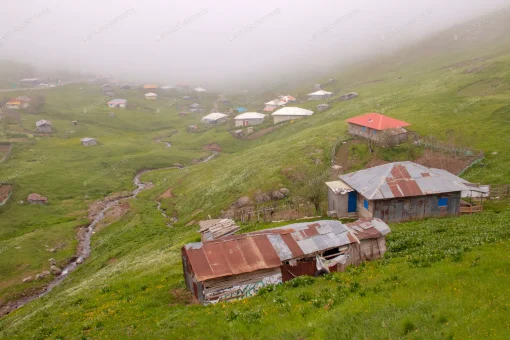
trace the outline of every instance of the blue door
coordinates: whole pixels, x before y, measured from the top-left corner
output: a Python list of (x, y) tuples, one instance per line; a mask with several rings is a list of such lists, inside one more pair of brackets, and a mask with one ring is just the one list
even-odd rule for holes
[(352, 191), (348, 193), (348, 211), (349, 213), (354, 212), (356, 212), (357, 200), (357, 193), (356, 191)]

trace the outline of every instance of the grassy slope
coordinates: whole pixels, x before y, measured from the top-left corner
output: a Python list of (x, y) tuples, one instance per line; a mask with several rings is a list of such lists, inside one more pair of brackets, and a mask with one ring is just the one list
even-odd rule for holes
[(187, 228), (169, 229), (161, 225), (161, 217), (139, 200), (134, 203), (139, 213), (100, 232), (95, 238), (92, 258), (61, 286), (49, 295), (14, 313), (0, 322), (1, 335), (7, 338), (26, 338), (28, 334), (38, 338), (119, 338), (130, 336), (137, 338), (315, 338), (365, 338), (398, 337), (410, 332), (411, 337), (440, 339), (451, 335), (459, 338), (488, 336), (501, 339), (508, 330), (508, 275), (510, 236), (506, 224), (510, 214), (507, 210), (457, 218), (438, 219), (393, 225), (393, 233), (388, 242), (389, 250), (385, 259), (308, 285), (306, 279), (300, 280), (292, 287), (287, 284), (261, 296), (242, 301), (207, 307), (187, 304), (188, 298), (183, 289), (179, 250), (180, 244), (197, 239), (196, 232)]
[[(295, 290), (279, 288), (279, 292), (238, 303), (212, 307), (185, 306), (181, 291), (183, 287), (179, 248), (183, 243), (199, 240), (194, 230), (181, 226), (189, 220), (216, 214), (239, 196), (289, 183), (280, 170), (316, 158), (327, 164), (334, 140), (345, 137), (345, 118), (369, 111), (382, 111), (411, 123), (417, 132), (443, 138), (453, 129), (459, 142), (483, 149), (488, 155), (483, 167), (475, 167), (464, 175), (473, 182), (508, 183), (510, 179), (508, 88), (503, 85), (488, 95), (483, 95), (494, 79), (508, 84), (510, 57), (504, 52), (484, 61), (484, 71), (466, 75), (466, 67), (449, 69), (449, 65), (493, 52), (478, 49), (417, 60), (409, 51), (407, 64), (379, 62), (392, 67), (369, 67), (342, 75), (335, 87), (357, 91), (361, 97), (351, 101), (336, 103), (332, 109), (295, 123), (288, 123), (282, 128), (255, 141), (239, 141), (232, 138), (223, 126), (198, 134), (185, 134), (184, 125), (197, 123), (198, 117), (177, 118), (175, 109), (171, 108), (158, 113), (119, 111), (116, 118), (106, 117), (110, 110), (100, 105), (83, 115), (83, 109), (98, 101), (102, 95), (97, 89), (69, 87), (47, 94), (47, 112), (40, 117), (53, 120), (59, 137), (45, 138), (17, 145), (12, 157), (0, 170), (1, 179), (20, 168), (27, 169), (16, 178), (15, 197), (7, 207), (2, 208), (0, 223), (2, 246), (40, 227), (46, 228), (66, 222), (79, 222), (87, 203), (109, 192), (132, 189), (131, 179), (136, 170), (182, 163), (206, 154), (200, 150), (205, 143), (218, 142), (225, 151), (212, 161), (184, 170), (159, 171), (145, 175), (157, 185), (130, 202), (133, 210), (123, 220), (98, 232), (94, 238), (92, 257), (47, 297), (34, 302), (1, 321), (2, 336), (23, 338), (32, 335), (36, 337), (123, 336), (149, 334), (155, 337), (216, 335), (226, 337), (269, 336), (274, 337), (325, 336), (333, 328), (337, 334), (362, 337), (400, 336), (416, 327), (417, 337), (459, 335), (501, 335), (509, 325), (496, 319), (509, 308), (492, 297), (492, 292), (506, 298), (503, 288), (508, 278), (500, 274), (509, 261), (502, 251), (508, 248), (508, 240), (494, 248), (477, 248), (462, 261), (457, 254), (465, 247), (455, 242), (447, 259), (426, 268), (408, 268), (413, 264), (439, 260), (444, 249), (434, 258), (405, 258), (408, 254), (396, 252), (388, 267), (371, 264), (361, 273), (341, 274), (341, 280), (360, 281), (364, 294), (350, 293), (352, 304), (341, 304), (341, 294), (333, 298), (335, 304), (328, 307), (328, 296), (312, 296), (319, 308), (299, 294), (306, 288)], [(487, 214), (462, 218), (469, 231), (457, 229), (457, 233), (476, 240), (470, 246), (478, 245), (485, 228), (498, 228), (500, 239), (509, 239), (501, 226), (508, 220), (507, 206), (500, 215)], [(431, 224), (435, 229), (452, 228), (461, 220), (447, 219), (392, 226), (395, 234), (392, 244), (411, 238), (402, 249), (427, 248), (426, 244), (414, 244), (418, 234), (409, 232), (415, 228), (426, 231)], [(169, 229), (152, 200), (171, 186), (176, 197), (163, 200), (163, 207), (176, 211), (179, 221), (177, 228)], [(51, 201), (48, 207), (30, 207), (14, 204), (32, 191), (48, 195)], [(130, 161), (85, 186), (83, 182), (132, 154)], [(103, 145), (84, 150), (77, 143), (84, 136), (97, 137)], [(152, 141), (153, 137), (171, 134), (175, 129), (179, 132), (168, 139), (175, 145), (170, 150)], [(319, 280), (313, 287), (313, 295), (328, 287), (336, 293), (338, 282)], [(2, 272), (12, 276), (16, 267), (32, 260), (35, 255), (13, 264), (4, 264)], [(464, 289), (457, 300), (450, 289), (455, 285), (476, 286), (476, 290)], [(51, 156), (36, 167), (29, 167), (35, 156), (45, 152)], [(38, 117), (24, 115), (23, 125), (29, 128)], [(136, 91), (128, 91), (125, 97), (131, 101), (140, 101)], [(447, 238), (439, 237), (430, 249), (440, 249)], [(34, 237), (27, 247), (43, 247), (42, 242)], [(370, 323), (370, 328), (362, 335), (357, 324)], [(468, 270), (476, 257), (475, 252), (483, 257), (479, 264)], [(434, 308), (446, 315), (433, 314), (442, 321), (435, 322), (432, 316)], [(404, 284), (390, 285), (394, 274)], [(68, 124), (74, 118), (82, 122), (78, 128)], [(383, 83), (357, 84), (376, 79), (385, 79)], [(70, 223), (63, 237), (71, 242)], [(141, 104), (156, 108), (163, 103), (148, 103), (142, 100)], [(32, 265), (44, 262), (48, 256), (41, 255)], [(75, 130), (70, 139), (63, 139), (63, 133)], [(421, 284), (437, 278), (436, 286)], [(478, 278), (486, 273), (488, 284)], [(318, 103), (306, 103), (304, 107), (312, 107)], [(310, 327), (304, 320), (313, 320)], [(236, 310), (243, 312), (236, 318)]]

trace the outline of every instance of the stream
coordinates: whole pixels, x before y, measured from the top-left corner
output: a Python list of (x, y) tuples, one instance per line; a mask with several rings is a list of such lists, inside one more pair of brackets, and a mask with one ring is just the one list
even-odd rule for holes
[[(91, 238), (94, 233), (95, 226), (104, 219), (106, 211), (123, 200), (131, 198), (136, 198), (139, 193), (150, 184), (141, 181), (141, 176), (152, 171), (173, 169), (175, 168), (182, 169), (178, 167), (173, 166), (164, 168), (142, 170), (137, 173), (133, 179), (133, 183), (136, 187), (129, 196), (125, 196), (111, 201), (96, 215), (92, 221), (86, 228), (81, 238), (80, 237), (76, 255), (62, 270), (61, 274), (55, 277), (43, 291), (30, 295), (9, 303), (0, 308), (0, 318), (28, 303), (49, 293), (54, 288), (62, 283), (64, 279), (90, 256), (91, 250)], [(219, 153), (214, 150), (212, 154), (198, 161), (196, 164), (205, 163), (215, 157)], [(161, 207), (161, 203), (158, 202), (157, 207), (163, 216), (170, 219)], [(172, 146), (167, 144), (167, 147)], [(163, 142), (163, 143), (170, 144), (170, 143)]]

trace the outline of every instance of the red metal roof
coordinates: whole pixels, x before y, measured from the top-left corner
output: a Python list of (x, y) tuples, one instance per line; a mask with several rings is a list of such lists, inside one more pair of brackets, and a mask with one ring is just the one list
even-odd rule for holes
[(380, 130), (393, 129), (408, 126), (411, 124), (399, 120), (376, 113), (369, 113), (364, 115), (351, 118), (346, 122), (358, 125), (372, 128), (376, 130)]

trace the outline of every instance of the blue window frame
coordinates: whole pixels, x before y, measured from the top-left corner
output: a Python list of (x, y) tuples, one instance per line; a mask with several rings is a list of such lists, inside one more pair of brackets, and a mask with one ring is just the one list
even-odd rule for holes
[(438, 201), (438, 207), (447, 207), (448, 205), (448, 198), (439, 198)]
[(362, 127), (361, 131), (364, 132), (365, 132), (366, 128), (367, 127)]
[(364, 205), (365, 209), (369, 210), (368, 209), (369, 207), (369, 203), (368, 200), (364, 199)]
[(373, 131), (374, 136), (377, 132), (377, 130), (373, 130)]

